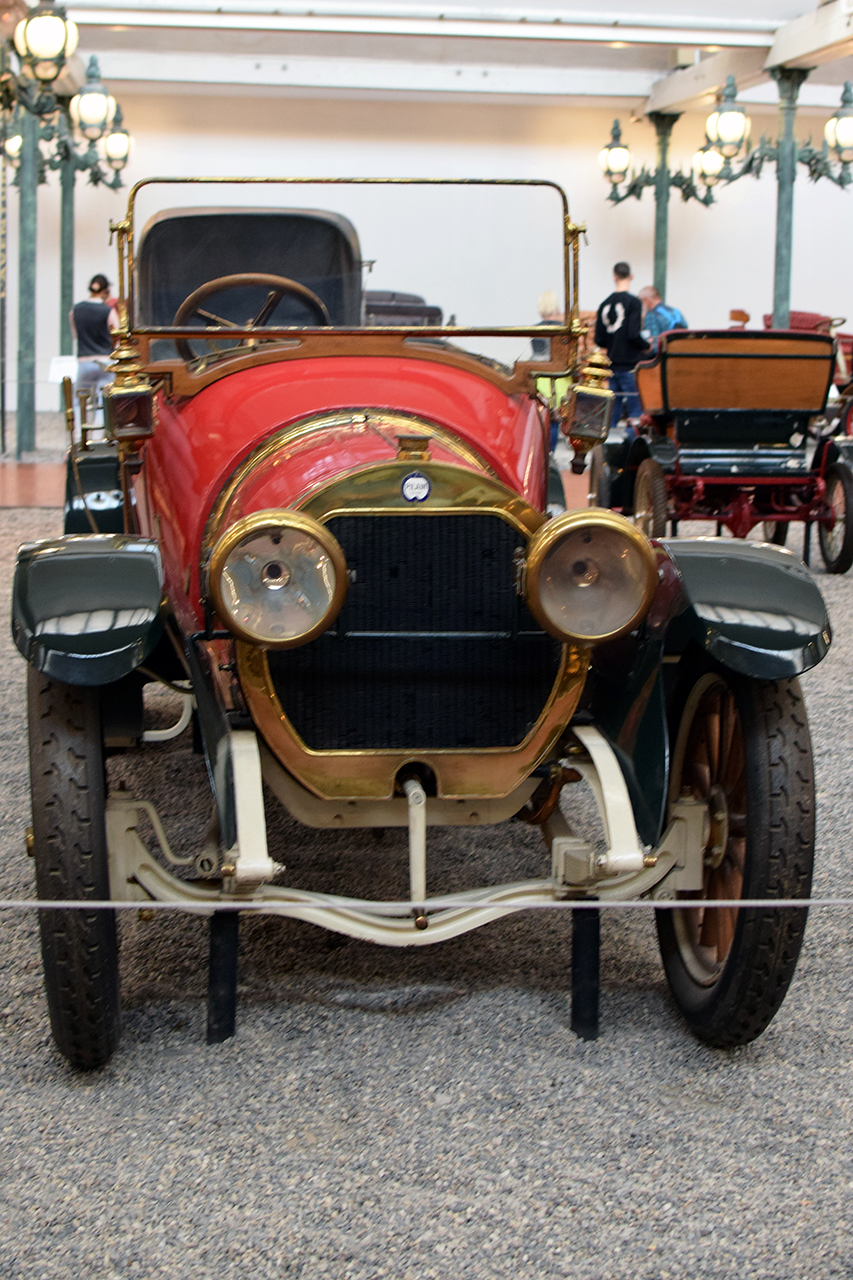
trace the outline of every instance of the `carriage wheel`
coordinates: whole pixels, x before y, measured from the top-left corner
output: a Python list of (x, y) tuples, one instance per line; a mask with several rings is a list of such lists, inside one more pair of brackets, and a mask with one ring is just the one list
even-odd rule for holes
[(789, 522), (783, 521), (763, 521), (763, 528), (764, 541), (774, 545), (785, 546), (787, 541), (788, 533), (788, 526)]
[[(39, 899), (108, 899), (110, 895), (105, 825), (105, 780), (99, 690), (53, 682), (30, 667), (28, 689), (28, 710), (32, 799), (33, 849)], [(57, 1046), (74, 1068), (89, 1069), (104, 1065), (116, 1048), (121, 1030), (115, 912), (107, 910), (40, 910), (39, 914), (44, 979), (53, 1037)]]
[(594, 507), (609, 508), (611, 504), (611, 485), (610, 470), (605, 458), (603, 446), (599, 444), (592, 449), (590, 456), (588, 497), (588, 505)]
[(853, 475), (845, 463), (833, 462), (826, 468), (826, 502), (835, 514), (835, 521), (831, 529), (822, 524), (818, 525), (818, 536), (821, 553), (827, 572), (835, 574), (847, 573), (853, 563)]
[(634, 524), (649, 538), (664, 537), (666, 530), (667, 504), (667, 493), (665, 476), (659, 464), (651, 458), (645, 458), (637, 470), (634, 493)]
[(761, 909), (703, 908), (702, 899), (808, 898), (811, 881), (814, 839), (814, 787), (810, 739), (802, 696), (796, 679), (762, 683), (704, 663), (681, 688), (669, 801), (690, 797), (707, 806), (701, 891), (680, 894), (684, 908), (657, 912), (658, 935), (667, 979), (676, 1004), (697, 1037), (720, 1048), (750, 1042), (766, 1028), (781, 1004), (793, 976), (807, 916), (807, 908)]

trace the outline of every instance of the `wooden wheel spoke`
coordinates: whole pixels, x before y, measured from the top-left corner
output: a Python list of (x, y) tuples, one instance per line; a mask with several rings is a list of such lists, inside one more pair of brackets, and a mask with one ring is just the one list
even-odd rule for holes
[(728, 956), (734, 937), (737, 912), (731, 908), (717, 908), (712, 914), (718, 917), (716, 944), (717, 961), (722, 964)]
[(720, 753), (721, 731), (720, 701), (718, 697), (707, 711), (704, 718), (705, 735), (712, 783), (720, 778)]
[(697, 759), (691, 763), (689, 774), (689, 781), (700, 796), (705, 797), (710, 789), (711, 783), (711, 770), (707, 763)]
[(699, 932), (699, 945), (713, 950), (717, 946), (718, 934), (718, 910), (712, 909), (704, 911)]
[(733, 699), (729, 693), (721, 698), (721, 719), (719, 780), (725, 784), (731, 780), (731, 766), (738, 749), (738, 742), (739, 736), (736, 710)]
[(745, 871), (747, 843), (745, 834), (733, 834), (730, 827), (729, 839), (726, 851), (726, 863), (738, 872), (742, 878)]
[(736, 901), (742, 897), (744, 875), (740, 865), (726, 858), (719, 869), (719, 891), (718, 896)]

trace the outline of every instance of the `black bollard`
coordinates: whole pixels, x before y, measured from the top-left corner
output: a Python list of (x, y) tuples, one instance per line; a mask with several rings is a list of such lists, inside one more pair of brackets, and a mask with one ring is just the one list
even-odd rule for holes
[(239, 913), (235, 911), (215, 911), (210, 919), (207, 1044), (220, 1044), (235, 1035), (236, 1017)]
[(571, 1028), (580, 1039), (587, 1040), (597, 1040), (599, 1031), (600, 959), (600, 913), (597, 907), (573, 909), (572, 914), (572, 981)]

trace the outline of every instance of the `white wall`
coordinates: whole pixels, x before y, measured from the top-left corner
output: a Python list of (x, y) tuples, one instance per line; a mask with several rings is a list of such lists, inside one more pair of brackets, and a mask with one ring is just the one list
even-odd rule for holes
[[(581, 256), (581, 306), (592, 310), (610, 288), (612, 262), (624, 257), (633, 265), (636, 287), (651, 282), (654, 209), (651, 189), (642, 198), (611, 207), (597, 161), (616, 112), (597, 108), (222, 96), (131, 96), (117, 88), (136, 147), (125, 175), (127, 186), (145, 175), (303, 174), (341, 176), (545, 177), (565, 186), (574, 218), (587, 221), (589, 241)], [(756, 323), (771, 309), (776, 188), (774, 168), (769, 165), (759, 181), (748, 177), (718, 193), (716, 205), (683, 204), (676, 190), (670, 201), (669, 300), (680, 306), (693, 326), (726, 326), (731, 307), (747, 309)], [(792, 307), (841, 315), (853, 315), (850, 256), (845, 252), (853, 198), (826, 181), (812, 185), (803, 169), (796, 188)], [(45, 382), (50, 358), (58, 349), (59, 198), (56, 174), (39, 194), (38, 364), (39, 408), (56, 408), (56, 389)], [(90, 187), (82, 176), (77, 182), (75, 298), (83, 297), (89, 277), (98, 270), (115, 279), (115, 252), (107, 247), (109, 220), (122, 214), (127, 193)], [(703, 115), (685, 115), (674, 127), (671, 166), (686, 165), (703, 138)], [(9, 274), (10, 374), (14, 374), (16, 298), (17, 195), (9, 189)], [(654, 162), (654, 132), (646, 121), (631, 124), (626, 109), (618, 113), (637, 165)], [(801, 114), (798, 134), (819, 136), (822, 121)], [(755, 132), (776, 133), (776, 116), (755, 113)], [(502, 270), (496, 251), (495, 272)]]

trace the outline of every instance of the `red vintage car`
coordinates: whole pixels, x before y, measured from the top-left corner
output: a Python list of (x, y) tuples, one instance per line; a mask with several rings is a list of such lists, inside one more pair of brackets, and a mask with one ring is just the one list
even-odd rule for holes
[[(14, 590), (13, 635), (28, 664), (34, 853), (47, 995), (55, 1043), (76, 1068), (102, 1065), (119, 1042), (120, 1008), (114, 904), (174, 904), (211, 916), (210, 1040), (234, 1033), (238, 912), (255, 909), (391, 946), (431, 945), (524, 907), (645, 898), (659, 907), (661, 951), (674, 998), (695, 1033), (713, 1045), (743, 1043), (761, 1032), (779, 1007), (796, 962), (806, 909), (737, 910), (738, 899), (809, 896), (814, 817), (809, 738), (797, 676), (823, 658), (831, 637), (823, 599), (804, 566), (783, 549), (726, 542), (726, 574), (716, 572), (722, 545), (709, 540), (654, 542), (613, 511), (567, 510), (548, 452), (550, 381), (573, 377), (562, 424), (579, 455), (607, 434), (610, 400), (600, 368), (578, 369), (577, 236), (562, 190), (549, 183), (244, 182), (237, 187), (198, 179), (181, 205), (177, 182), (138, 183), (118, 228), (122, 325), (106, 407), (106, 440), (75, 442), (70, 458), (65, 535), (20, 549)], [(189, 854), (177, 855), (151, 801), (105, 785), (105, 757), (158, 751), (164, 734), (145, 729), (145, 691), (159, 682), (179, 691), (204, 754), (217, 817)], [(408, 831), (410, 894), (390, 902), (377, 861), (375, 895), (365, 900), (304, 886), (271, 858), (261, 785), (307, 827), (402, 827)], [(516, 818), (538, 825), (543, 835), (541, 876), (442, 894), (427, 876), (432, 828), (504, 823)], [(594, 1035), (598, 910), (574, 912), (573, 1019), (579, 1034)], [(568, 321), (549, 329), (550, 355), (532, 360), (528, 308), (544, 281), (565, 281)], [(602, 844), (580, 839), (569, 825), (574, 792), (589, 784), (604, 817)], [(369, 315), (362, 286), (368, 260), (376, 262)]]

